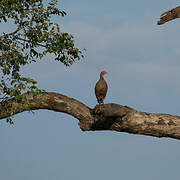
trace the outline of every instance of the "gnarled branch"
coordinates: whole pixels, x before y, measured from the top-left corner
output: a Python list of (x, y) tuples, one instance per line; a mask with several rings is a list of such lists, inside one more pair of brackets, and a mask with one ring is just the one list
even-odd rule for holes
[(166, 114), (159, 114), (140, 112), (126, 106), (122, 106), (118, 104), (109, 104), (97, 105), (92, 109), (75, 99), (59, 94), (51, 92), (44, 92), (35, 96), (31, 93), (24, 94), (24, 96), (29, 103), (29, 105), (21, 106), (24, 108), (15, 108), (21, 105), (13, 99), (5, 101), (0, 103), (0, 119), (8, 117), (7, 105), (10, 105), (16, 109), (15, 114), (30, 110), (46, 109), (69, 114), (78, 119), (80, 128), (84, 131), (109, 130), (112, 130), (122, 132), (126, 132), (136, 134), (148, 135), (158, 137), (169, 137), (177, 139), (180, 139), (180, 117)]
[(180, 18), (180, 6), (177, 7), (163, 13), (160, 15), (160, 20), (156, 23), (159, 25), (161, 25), (167, 22), (177, 18)]

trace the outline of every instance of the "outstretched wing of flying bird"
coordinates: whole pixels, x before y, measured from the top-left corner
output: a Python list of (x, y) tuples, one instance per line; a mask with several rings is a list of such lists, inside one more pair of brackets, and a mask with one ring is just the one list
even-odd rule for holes
[(163, 13), (160, 15), (160, 20), (156, 23), (159, 25), (161, 25), (167, 22), (177, 18), (180, 18), (180, 6), (177, 7)]

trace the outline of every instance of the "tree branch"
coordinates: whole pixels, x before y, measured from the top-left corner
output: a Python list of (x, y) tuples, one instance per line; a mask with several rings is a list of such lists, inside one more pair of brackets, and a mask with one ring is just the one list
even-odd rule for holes
[(12, 99), (0, 103), (0, 119), (8, 117), (7, 105), (10, 105), (16, 109), (15, 114), (30, 110), (46, 109), (69, 114), (78, 119), (80, 128), (84, 131), (109, 130), (111, 130), (136, 134), (148, 135), (158, 137), (169, 137), (177, 139), (180, 139), (180, 116), (176, 116), (165, 114), (159, 114), (140, 112), (133, 109), (129, 107), (116, 104), (110, 104), (98, 105), (92, 109), (75, 99), (59, 94), (51, 92), (44, 92), (46, 93), (41, 93), (35, 96), (31, 93), (24, 94), (24, 96), (29, 103), (29, 105), (26, 105), (22, 108), (18, 108), (21, 104)]
[(17, 32), (21, 30), (22, 29), (18, 27), (14, 32), (9, 33), (5, 34), (4, 32), (4, 35), (0, 36), (0, 39), (2, 39), (8, 36), (16, 34)]
[[(31, 41), (26, 39), (15, 36), (16, 39), (26, 42), (30, 43)], [(43, 47), (47, 47), (47, 45), (39, 44), (41, 43), (36, 43), (37, 45)]]
[(180, 18), (180, 6), (177, 7), (163, 13), (160, 15), (160, 20), (156, 23), (159, 25), (161, 25), (167, 22), (177, 18)]

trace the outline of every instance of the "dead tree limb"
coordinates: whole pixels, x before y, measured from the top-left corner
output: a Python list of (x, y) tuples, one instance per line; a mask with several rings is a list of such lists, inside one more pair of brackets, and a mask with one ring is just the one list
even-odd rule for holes
[(146, 135), (158, 137), (169, 137), (177, 139), (180, 139), (180, 116), (176, 116), (165, 114), (160, 114), (141, 112), (135, 110), (129, 107), (116, 104), (110, 104), (96, 105), (93, 109), (87, 106), (75, 99), (59, 94), (51, 92), (44, 92), (35, 96), (31, 93), (24, 94), (24, 96), (30, 105), (23, 106), (23, 108), (15, 108), (21, 105), (13, 99), (5, 101), (0, 103), (0, 119), (8, 117), (7, 109), (6, 108), (9, 104), (16, 109), (15, 114), (25, 111), (43, 109), (66, 113), (73, 116), (79, 120), (79, 127), (84, 131), (108, 130), (112, 130), (121, 132), (125, 132), (129, 133)]
[(172, 9), (165, 12), (160, 15), (160, 20), (156, 23), (159, 25), (161, 25), (169, 21), (173, 20), (177, 18), (180, 18), (180, 6), (177, 7)]

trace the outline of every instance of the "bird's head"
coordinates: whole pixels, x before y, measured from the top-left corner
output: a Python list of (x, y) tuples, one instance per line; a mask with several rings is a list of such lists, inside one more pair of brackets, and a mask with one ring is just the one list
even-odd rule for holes
[(105, 73), (106, 74), (108, 73), (106, 71), (102, 71), (100, 74), (100, 77), (104, 77)]

